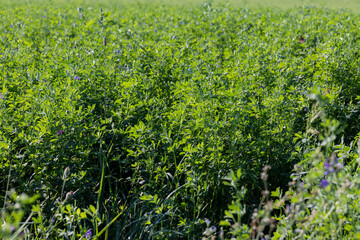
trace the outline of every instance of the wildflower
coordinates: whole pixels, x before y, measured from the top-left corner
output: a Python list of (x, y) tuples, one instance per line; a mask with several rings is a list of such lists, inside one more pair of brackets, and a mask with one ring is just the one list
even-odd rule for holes
[(259, 89), (264, 89), (264, 87), (265, 86), (261, 85), (260, 84)]
[(207, 226), (209, 226), (211, 222), (209, 219), (206, 219), (204, 220)]
[(90, 239), (92, 235), (92, 231), (90, 230), (88, 230), (85, 235), (86, 240), (87, 239)]
[(57, 133), (58, 136), (63, 134), (64, 132), (61, 130), (60, 129)]
[(13, 28), (13, 25), (11, 23), (10, 27)]
[(0, 98), (3, 99), (4, 99), (4, 95), (3, 97), (2, 93), (0, 93)]
[(289, 203), (288, 205), (287, 203), (285, 209), (285, 213), (287, 216), (290, 212), (291, 211)]
[(156, 33), (157, 31), (155, 28), (154, 32)]
[(339, 158), (334, 155), (333, 156), (325, 160), (324, 164), (325, 172), (324, 170), (324, 175), (327, 175), (334, 172), (336, 170), (334, 169), (339, 170), (343, 168), (343, 164), (341, 163), (339, 163)]
[(45, 16), (44, 14), (43, 18), (47, 17)]
[(325, 169), (329, 169), (330, 168), (330, 164), (327, 160), (324, 164)]
[(320, 187), (324, 188), (328, 186), (329, 184), (329, 182), (327, 180), (323, 179), (322, 181), (321, 179), (320, 186)]
[(79, 78), (80, 77), (76, 76), (75, 75), (74, 80), (79, 80)]
[(117, 54), (120, 54), (122, 52), (119, 50), (117, 50)]

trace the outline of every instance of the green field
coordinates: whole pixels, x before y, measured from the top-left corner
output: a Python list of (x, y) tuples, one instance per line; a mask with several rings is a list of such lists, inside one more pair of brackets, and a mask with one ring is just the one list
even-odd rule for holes
[[(360, 2), (356, 0), (306, 0), (234, 0), (214, 0), (212, 1), (208, 1), (215, 5), (218, 4), (226, 5), (236, 7), (256, 9), (261, 8), (275, 8), (286, 9), (298, 7), (309, 6), (333, 9), (350, 9), (355, 12), (360, 12)], [(2, 4), (6, 6), (16, 6), (38, 4), (42, 5), (46, 4), (53, 5), (53, 1), (57, 4), (63, 4), (63, 6), (75, 6), (79, 5), (84, 6), (106, 6), (108, 7), (116, 5), (126, 5), (126, 6), (139, 4), (144, 5), (150, 5), (155, 7), (160, 5), (181, 6), (187, 8), (202, 5), (207, 1), (198, 0), (184, 0), (180, 1), (160, 0), (136, 0), (132, 1), (126, 0), (104, 0), (98, 1), (90, 0), (58, 0), (54, 1), (44, 0), (30, 0), (26, 1), (20, 0), (2, 0)]]
[(214, 2), (190, 1), (173, 2), (167, 1), (34, 1), (4, 0), (0, 12), (0, 171), (1, 239), (360, 239), (360, 149), (358, 143), (360, 128), (360, 59), (359, 55), (360, 31), (359, 1), (244, 1)]

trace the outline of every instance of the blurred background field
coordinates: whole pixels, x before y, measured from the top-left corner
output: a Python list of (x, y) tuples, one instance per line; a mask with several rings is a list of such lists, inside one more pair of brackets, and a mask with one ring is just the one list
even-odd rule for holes
[(233, 7), (256, 8), (268, 8), (266, 7), (274, 8), (287, 9), (296, 7), (307, 6), (311, 6), (334, 9), (350, 9), (358, 12), (360, 9), (360, 0), (311, 0), (313, 1), (305, 0), (237, 0), (216, 0), (212, 1), (198, 0), (183, 0), (179, 1), (167, 0), (136, 0), (132, 1), (128, 0), (102, 0), (98, 1), (92, 0), (57, 0), (53, 1), (45, 0), (26, 0), (28, 1), (20, 0), (2, 0), (3, 6), (8, 6), (30, 4), (36, 3), (41, 4), (48, 4), (65, 3), (70, 5), (74, 4), (75, 6), (80, 4), (84, 6), (89, 4), (92, 5), (96, 4), (99, 5), (112, 3), (117, 5), (120, 4), (132, 5), (132, 4), (167, 5), (179, 5), (196, 6), (202, 4), (206, 2), (211, 2), (215, 4), (228, 4)]

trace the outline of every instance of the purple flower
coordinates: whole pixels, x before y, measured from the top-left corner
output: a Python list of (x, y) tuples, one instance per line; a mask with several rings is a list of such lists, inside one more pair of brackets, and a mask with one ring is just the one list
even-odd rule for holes
[(259, 90), (260, 88), (263, 89), (265, 88), (263, 87), (265, 86), (261, 85), (259, 86)]
[(74, 80), (79, 80), (79, 78), (80, 77), (76, 76), (75, 75)]
[(4, 95), (3, 97), (2, 93), (0, 93), (0, 98), (3, 99), (4, 99)]
[(325, 170), (324, 175), (327, 175), (331, 173), (335, 172), (335, 168), (336, 170), (340, 170), (343, 166), (343, 164), (341, 163), (339, 163), (339, 158), (336, 157), (335, 159), (330, 161), (329, 159), (325, 160), (324, 165)]
[(119, 50), (117, 50), (117, 54), (120, 54), (122, 52)]
[(155, 28), (154, 32), (156, 33), (157, 31)]
[(11, 23), (10, 27), (13, 28), (13, 25)]
[(323, 179), (322, 181), (321, 179), (320, 186), (320, 187), (324, 188), (328, 186), (329, 184), (329, 182), (327, 180)]
[(87, 239), (90, 239), (92, 235), (92, 231), (90, 230), (88, 230), (85, 235), (86, 240)]
[(325, 169), (327, 169), (328, 170), (331, 166), (329, 162), (327, 160), (324, 164)]
[(288, 215), (290, 212), (291, 211), (290, 206), (289, 204), (286, 204), (285, 211), (286, 214)]
[(60, 129), (57, 133), (58, 136), (63, 134), (64, 132), (61, 130)]
[(43, 18), (47, 17), (45, 16), (44, 14)]
[(214, 226), (210, 227), (210, 230), (211, 232), (215, 232), (217, 228), (215, 227), (217, 226)]
[(203, 220), (205, 221), (206, 225), (210, 225), (211, 221), (208, 219)]

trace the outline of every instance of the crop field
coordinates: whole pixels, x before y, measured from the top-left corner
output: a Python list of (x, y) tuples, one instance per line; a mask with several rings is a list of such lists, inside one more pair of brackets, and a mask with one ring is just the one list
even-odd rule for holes
[(360, 77), (360, 26), (359, 1), (318, 1), (310, 3), (305, 1), (181, 1), (88, 1), (35, 1), (3, 0), (0, 15), (0, 239), (272, 239), (360, 239)]

